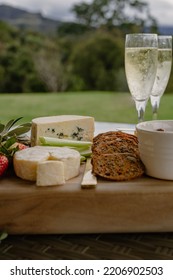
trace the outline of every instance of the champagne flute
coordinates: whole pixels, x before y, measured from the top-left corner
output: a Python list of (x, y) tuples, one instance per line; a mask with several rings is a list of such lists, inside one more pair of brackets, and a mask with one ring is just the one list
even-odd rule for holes
[(154, 84), (151, 92), (150, 99), (152, 107), (153, 117), (153, 119), (157, 119), (157, 116), (161, 98), (164, 93), (165, 90), (168, 83), (171, 71), (172, 61), (172, 36), (169, 36), (162, 35), (158, 36), (158, 63), (156, 75)]
[(158, 49), (158, 41), (157, 34), (144, 34), (146, 33), (137, 34), (127, 34), (125, 44), (125, 69), (127, 81), (129, 88), (131, 94), (135, 102), (136, 108), (138, 115), (138, 122), (143, 121), (146, 105), (150, 96), (151, 92), (154, 82), (156, 74), (157, 67)]

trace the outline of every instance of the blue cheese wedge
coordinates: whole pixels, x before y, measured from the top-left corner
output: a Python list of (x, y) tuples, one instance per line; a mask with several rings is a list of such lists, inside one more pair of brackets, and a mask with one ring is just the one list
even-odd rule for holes
[[(37, 183), (43, 186), (48, 184), (48, 178), (48, 174), (56, 172), (54, 171), (57, 170), (57, 173), (54, 179), (52, 174), (49, 177), (52, 178), (50, 182), (52, 186), (59, 180), (59, 185), (70, 179), (79, 175), (80, 167), (80, 153), (77, 151), (69, 148), (63, 147), (36, 146), (19, 151), (14, 154), (13, 161), (14, 169), (17, 176), (23, 179), (33, 181), (37, 181), (42, 183)], [(41, 174), (43, 174), (43, 169), (47, 169), (47, 171), (41, 180)], [(44, 167), (39, 165), (44, 162)], [(60, 162), (60, 164), (54, 164), (54, 162)], [(49, 160), (52, 163), (48, 163)]]
[(94, 136), (94, 118), (92, 117), (87, 116), (69, 115), (60, 115), (58, 116), (52, 116), (36, 118), (32, 120), (31, 137), (31, 146), (40, 145), (40, 143), (39, 139), (41, 136), (50, 137), (56, 137), (62, 139), (69, 139), (85, 141), (92, 141)]

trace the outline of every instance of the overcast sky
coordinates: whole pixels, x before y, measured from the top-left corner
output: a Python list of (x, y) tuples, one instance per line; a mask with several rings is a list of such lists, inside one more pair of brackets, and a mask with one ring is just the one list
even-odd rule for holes
[[(30, 11), (40, 12), (45, 16), (56, 19), (65, 20), (71, 20), (73, 15), (70, 11), (70, 9), (75, 3), (84, 2), (89, 2), (93, 0), (4, 0), (0, 0), (0, 4), (9, 4), (14, 6), (17, 7), (26, 9)], [(166, 25), (173, 25), (173, 0), (141, 0), (142, 3), (143, 1), (148, 3), (151, 10), (151, 14), (157, 19), (159, 24)]]

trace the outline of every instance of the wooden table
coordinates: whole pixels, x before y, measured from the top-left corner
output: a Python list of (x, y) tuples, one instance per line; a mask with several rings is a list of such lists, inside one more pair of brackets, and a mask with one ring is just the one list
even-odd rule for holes
[[(0, 259), (173, 259), (173, 182), (153, 179), (148, 177), (144, 177), (127, 182), (110, 182), (99, 180), (96, 190), (80, 190), (80, 184), (83, 170), (78, 180), (74, 179), (67, 184), (64, 188), (49, 188), (37, 189), (33, 183), (27, 182), (14, 177), (1, 180), (0, 191), (0, 228), (7, 231), (9, 235), (0, 245)], [(112, 130), (121, 124), (111, 124), (99, 123), (97, 129), (103, 125), (102, 130)], [(10, 179), (13, 184), (8, 184)]]

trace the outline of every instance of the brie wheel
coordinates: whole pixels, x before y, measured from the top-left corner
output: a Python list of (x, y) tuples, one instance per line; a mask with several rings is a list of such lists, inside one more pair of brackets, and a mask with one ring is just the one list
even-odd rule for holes
[[(37, 181), (37, 171), (38, 165), (42, 162), (48, 161), (53, 162), (61, 162), (63, 166), (63, 172), (59, 164), (59, 176), (62, 177), (64, 181), (68, 180), (79, 175), (80, 163), (80, 153), (77, 151), (69, 148), (63, 147), (38, 146), (36, 146), (15, 152), (13, 159), (14, 169), (17, 176), (23, 179), (33, 181)], [(57, 165), (51, 164), (46, 163), (44, 167), (50, 169), (45, 173), (51, 172), (52, 168), (58, 168)], [(45, 186), (47, 183), (46, 175), (43, 180), (45, 180)]]

